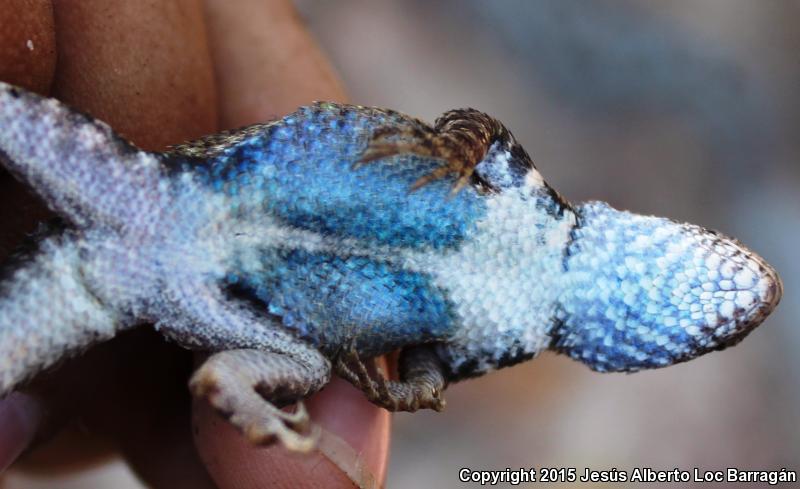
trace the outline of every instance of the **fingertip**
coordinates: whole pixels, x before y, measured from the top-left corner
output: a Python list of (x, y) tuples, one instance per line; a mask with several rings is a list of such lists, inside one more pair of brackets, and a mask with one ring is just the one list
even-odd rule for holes
[(340, 378), (335, 377), (327, 387), (308, 402), (308, 408), (312, 420), (325, 430), (320, 443), (320, 451), (342, 468), (346, 468), (351, 479), (367, 480), (371, 478), (381, 484), (385, 478), (388, 463), (391, 420), (391, 416), (389, 412), (368, 402), (362, 393)]
[(338, 488), (362, 487), (369, 488), (380, 487), (385, 477), (388, 455), (390, 419), (389, 413), (368, 403), (361, 393), (339, 379), (335, 379), (328, 387), (307, 402), (312, 421), (324, 430), (317, 450), (307, 455), (289, 453), (280, 446), (256, 447), (221, 417), (204, 400), (196, 400), (194, 406), (194, 428), (195, 444), (212, 477), (220, 488), (294, 487), (298, 488), (315, 487)]
[(34, 439), (42, 422), (44, 409), (40, 402), (33, 397), (25, 394), (15, 392), (0, 401), (0, 472), (5, 471), (31, 443)]

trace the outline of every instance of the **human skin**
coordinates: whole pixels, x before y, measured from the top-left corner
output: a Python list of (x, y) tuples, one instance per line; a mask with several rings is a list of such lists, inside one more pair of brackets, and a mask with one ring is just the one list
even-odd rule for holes
[[(0, 4), (0, 79), (56, 97), (103, 120), (143, 149), (153, 150), (224, 129), (273, 118), (315, 100), (343, 101), (346, 97), (337, 77), (288, 2), (280, 0), (239, 0), (235, 10), (224, 0), (194, 0), (112, 3), (96, 0), (57, 2), (14, 0)], [(324, 452), (302, 457), (285, 452), (281, 447), (254, 448), (202, 400), (191, 400), (185, 383), (198, 359), (143, 327), (98, 347), (37, 380), (23, 393), (0, 402), (0, 468), (7, 467), (30, 442), (34, 445), (27, 467), (69, 460), (75, 464), (92, 457), (78, 446), (37, 459), (36, 446), (76, 419), (93, 438), (110, 439), (149, 486), (178, 488), (353, 487), (340, 466), (357, 463), (339, 452), (336, 465)], [(329, 386), (307, 402), (312, 419), (338, 439), (345, 440), (377, 482), (384, 481), (388, 454), (390, 418), (387, 412), (368, 403), (360, 392), (336, 378)], [(5, 257), (37, 223), (50, 215), (45, 208), (4, 172), (0, 177), (0, 256)]]

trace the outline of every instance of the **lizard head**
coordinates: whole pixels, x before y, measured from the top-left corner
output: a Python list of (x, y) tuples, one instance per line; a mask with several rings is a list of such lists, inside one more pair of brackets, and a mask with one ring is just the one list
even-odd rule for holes
[(546, 183), (525, 152), (511, 141), (509, 146), (495, 144), (474, 171), (479, 185), (492, 190), (484, 195), (486, 211), (474, 231), (437, 276), (448, 291), (460, 324), (450, 341), (437, 349), (453, 380), (478, 375), (531, 358), (546, 348), (564, 353), (598, 371), (634, 371), (671, 365), (736, 344), (765, 319), (779, 302), (783, 287), (776, 271), (761, 258), (733, 239), (697, 226), (617, 210), (599, 201), (571, 205)]
[(723, 349), (737, 343), (764, 320), (781, 299), (782, 285), (776, 271), (757, 255), (735, 240), (697, 226), (616, 210), (601, 202), (588, 202), (575, 207), (576, 223), (565, 251), (564, 269), (556, 323), (550, 332), (552, 349), (565, 353), (598, 371), (631, 371), (661, 367), (688, 360), (710, 351)]

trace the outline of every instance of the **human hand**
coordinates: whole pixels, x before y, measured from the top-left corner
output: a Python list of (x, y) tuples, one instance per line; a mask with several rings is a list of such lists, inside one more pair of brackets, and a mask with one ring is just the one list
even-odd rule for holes
[[(224, 0), (108, 4), (98, 0), (65, 4), (16, 0), (0, 4), (0, 79), (56, 97), (106, 122), (142, 148), (153, 150), (223, 129), (274, 118), (315, 99), (341, 101), (346, 97), (331, 69), (287, 1), (240, 0), (234, 9)], [(92, 438), (110, 438), (149, 486), (174, 488), (317, 487), (352, 487), (351, 477), (381, 482), (385, 477), (390, 421), (388, 413), (367, 403), (359, 392), (338, 379), (307, 403), (312, 420), (334, 435), (322, 439), (320, 452), (304, 457), (285, 452), (281, 447), (255, 448), (203, 401), (191, 401), (186, 385), (193, 364), (192, 354), (166, 342), (148, 328), (141, 328), (98, 347), (37, 380), (25, 394), (16, 393), (0, 403), (0, 467), (6, 467), (30, 443), (37, 444), (76, 419)], [(4, 256), (49, 213), (8, 175), (1, 175), (0, 255)], [(33, 452), (28, 464), (63, 464), (90, 459), (90, 452), (71, 445), (68, 452), (52, 452), (49, 458)]]

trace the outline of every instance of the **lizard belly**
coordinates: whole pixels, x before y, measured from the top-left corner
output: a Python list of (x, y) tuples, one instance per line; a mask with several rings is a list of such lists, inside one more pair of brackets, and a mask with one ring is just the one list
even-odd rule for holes
[(375, 356), (407, 345), (447, 338), (454, 327), (453, 311), (443, 292), (424, 273), (404, 268), (386, 256), (336, 252), (332, 250), (278, 246), (259, 249), (255, 254), (257, 266), (253, 266), (253, 256), (233, 268), (224, 280), (224, 285), (233, 293), (253, 301), (265, 313), (280, 319), (280, 324), (330, 355), (353, 340), (360, 355)]

